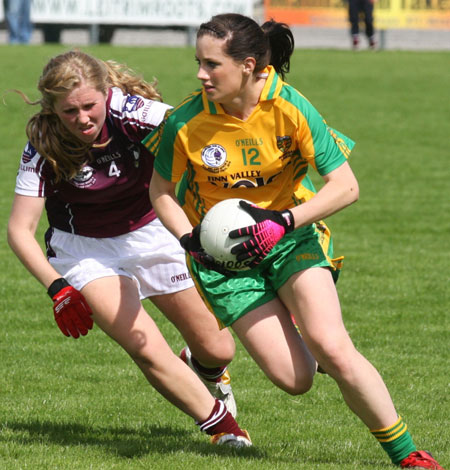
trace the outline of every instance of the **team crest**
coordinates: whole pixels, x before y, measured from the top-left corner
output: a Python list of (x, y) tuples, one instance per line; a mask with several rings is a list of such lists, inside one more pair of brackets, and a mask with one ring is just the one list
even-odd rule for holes
[(285, 153), (290, 148), (292, 144), (292, 140), (290, 136), (286, 135), (284, 136), (278, 136), (276, 137), (277, 143), (277, 148), (283, 153)]
[(71, 181), (73, 185), (79, 188), (84, 188), (92, 186), (96, 180), (94, 176), (94, 169), (89, 166), (84, 166)]
[(211, 144), (206, 147), (202, 150), (201, 157), (202, 160), (205, 165), (204, 168), (209, 171), (215, 172), (216, 173), (227, 168), (230, 164), (230, 162), (227, 162), (227, 154), (225, 149), (221, 145), (217, 144)]
[(144, 106), (144, 101), (141, 97), (137, 96), (129, 96), (123, 107), (122, 111), (125, 112), (132, 112)]
[(137, 145), (133, 144), (131, 144), (128, 148), (129, 151), (132, 152), (134, 159), (134, 165), (137, 169), (139, 167), (140, 153), (140, 149)]
[(29, 163), (36, 154), (37, 153), (33, 146), (29, 143), (26, 146), (22, 155), (22, 163), (25, 164)]

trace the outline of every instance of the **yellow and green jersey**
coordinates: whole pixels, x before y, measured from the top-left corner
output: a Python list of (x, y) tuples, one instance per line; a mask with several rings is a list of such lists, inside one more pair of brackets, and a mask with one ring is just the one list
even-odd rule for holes
[(200, 90), (189, 95), (179, 106), (168, 112), (163, 123), (144, 140), (144, 144), (156, 157), (154, 167), (163, 178), (173, 182), (181, 181), (178, 190), (178, 198), (193, 225), (198, 224), (209, 208), (223, 199), (240, 198), (252, 201), (262, 207), (279, 210), (293, 207), (311, 198), (316, 193), (307, 173), (309, 164), (324, 176), (344, 163), (354, 145), (353, 141), (337, 131), (329, 127), (319, 113), (303, 95), (280, 79), (271, 66), (262, 72), (268, 76), (259, 101), (249, 118), (244, 121), (225, 113), (220, 104), (208, 101), (206, 94)]

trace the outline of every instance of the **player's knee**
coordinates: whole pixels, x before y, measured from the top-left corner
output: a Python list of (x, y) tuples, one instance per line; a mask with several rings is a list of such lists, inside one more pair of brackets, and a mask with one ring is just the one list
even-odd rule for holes
[(235, 351), (234, 347), (229, 347), (221, 348), (216, 346), (212, 347), (203, 347), (198, 344), (197, 345), (190, 347), (193, 357), (201, 364), (207, 367), (216, 367), (228, 365), (232, 360), (234, 356)]
[(313, 384), (314, 373), (306, 371), (300, 375), (293, 377), (289, 378), (285, 377), (271, 377), (272, 382), (282, 390), (287, 393), (293, 396), (300, 395), (304, 394), (310, 390)]
[(312, 385), (312, 377), (311, 380), (305, 380), (301, 382), (293, 384), (294, 385), (282, 388), (285, 392), (293, 396), (301, 395), (306, 393), (311, 389)]
[(153, 357), (152, 350), (149, 346), (150, 343), (148, 338), (143, 334), (136, 333), (127, 336), (126, 341), (123, 341), (120, 343), (124, 349), (136, 364), (140, 367), (150, 368), (154, 366), (154, 361)]
[(135, 350), (131, 351), (127, 351), (132, 359), (141, 370), (145, 370), (147, 371), (151, 370), (156, 367), (156, 364), (151, 355), (151, 354), (147, 353), (143, 350)]
[(359, 354), (350, 342), (346, 347), (341, 347), (338, 345), (328, 345), (322, 352), (318, 361), (322, 368), (331, 376), (335, 378), (344, 378), (352, 375), (355, 362), (354, 360), (355, 354)]
[(196, 341), (188, 345), (194, 358), (203, 365), (207, 367), (227, 366), (233, 359), (235, 354), (235, 344), (231, 335), (227, 338), (223, 338), (210, 340), (203, 338), (203, 340)]

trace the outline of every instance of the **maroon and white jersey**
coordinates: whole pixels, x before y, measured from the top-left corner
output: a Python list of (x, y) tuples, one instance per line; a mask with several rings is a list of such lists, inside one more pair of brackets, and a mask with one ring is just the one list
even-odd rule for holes
[(23, 152), (18, 173), (15, 192), (21, 195), (46, 198), (45, 205), (50, 226), (66, 232), (92, 237), (112, 237), (133, 231), (143, 226), (156, 217), (150, 202), (148, 190), (153, 167), (153, 156), (141, 143), (142, 139), (161, 122), (169, 106), (162, 103), (137, 96), (126, 95), (118, 88), (111, 88), (106, 102), (107, 110), (106, 120), (97, 143), (109, 142), (105, 148), (91, 148), (92, 158), (71, 181), (54, 182), (55, 176), (50, 164), (39, 154), (29, 142)]

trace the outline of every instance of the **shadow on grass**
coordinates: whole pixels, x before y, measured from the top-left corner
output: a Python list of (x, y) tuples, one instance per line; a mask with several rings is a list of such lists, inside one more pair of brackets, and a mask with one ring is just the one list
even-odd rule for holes
[(88, 446), (105, 449), (108, 453), (125, 458), (138, 458), (150, 454), (164, 454), (180, 452), (204, 455), (228, 456), (237, 455), (244, 458), (257, 459), (267, 458), (265, 454), (254, 447), (239, 450), (222, 446), (214, 446), (209, 443), (209, 435), (198, 433), (204, 441), (200, 442), (192, 438), (191, 433), (172, 427), (152, 425), (144, 428), (133, 428), (124, 426), (116, 427), (91, 427), (86, 425), (74, 423), (57, 423), (37, 420), (17, 421), (5, 422), (0, 428), (0, 442), (12, 442), (25, 445), (42, 444), (65, 446)]

